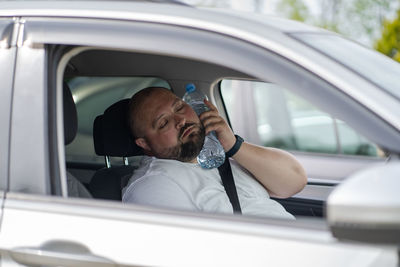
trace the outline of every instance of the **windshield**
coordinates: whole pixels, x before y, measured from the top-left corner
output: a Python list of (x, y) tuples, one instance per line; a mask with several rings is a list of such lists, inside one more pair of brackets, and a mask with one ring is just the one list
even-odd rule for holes
[(399, 99), (400, 99), (400, 84), (399, 80), (400, 74), (400, 64), (386, 56), (375, 51), (367, 48), (336, 35), (319, 34), (309, 33), (297, 33), (292, 35), (297, 39), (301, 41), (336, 60), (364, 77), (390, 93)]

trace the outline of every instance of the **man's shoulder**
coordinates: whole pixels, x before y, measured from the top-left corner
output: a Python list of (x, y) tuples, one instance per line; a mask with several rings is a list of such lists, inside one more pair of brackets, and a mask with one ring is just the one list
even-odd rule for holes
[(187, 176), (188, 172), (192, 172), (198, 170), (196, 169), (201, 169), (199, 165), (194, 163), (189, 163), (171, 159), (163, 159), (152, 157), (147, 157), (143, 159), (143, 160), (139, 169), (141, 169), (143, 174), (152, 174), (154, 173), (172, 177), (179, 177), (179, 176), (183, 177)]
[(134, 172), (132, 176), (131, 181), (136, 180), (142, 177), (153, 177), (154, 175), (159, 176), (164, 176), (167, 174), (167, 170), (171, 168), (173, 168), (173, 164), (164, 163), (163, 161), (154, 157), (146, 156), (144, 156), (141, 160), (141, 161), (138, 167)]
[(128, 183), (128, 187), (147, 187), (149, 186), (158, 187), (162, 186), (166, 183), (170, 183), (175, 176), (174, 174), (177, 168), (176, 163), (172, 160), (164, 160), (153, 157), (145, 156), (142, 160), (138, 169), (134, 173)]
[[(123, 195), (123, 202), (129, 202), (141, 204), (153, 204), (157, 206), (162, 204), (161, 198), (166, 200), (164, 201), (170, 202), (174, 197), (183, 195), (182, 196), (186, 197), (185, 191), (175, 178), (167, 173), (162, 171), (158, 169), (158, 170), (147, 171), (142, 175), (133, 175), (128, 184), (122, 191)], [(154, 196), (157, 196), (157, 199), (160, 199), (159, 203), (154, 201)]]
[(158, 170), (163, 171), (170, 169), (179, 168), (180, 162), (176, 160), (168, 159), (162, 159), (154, 157), (146, 156), (144, 156), (141, 161), (139, 168), (145, 168), (150, 170), (150, 169), (155, 171)]
[(178, 187), (185, 191), (190, 191), (194, 184), (198, 184), (197, 180), (202, 180), (206, 174), (198, 170), (202, 168), (197, 164), (181, 162), (176, 160), (160, 159), (152, 157), (145, 157), (142, 161), (138, 169), (134, 173), (128, 183), (128, 185), (125, 190), (134, 190), (136, 191), (146, 189), (151, 187), (155, 189), (158, 188), (167, 188)]

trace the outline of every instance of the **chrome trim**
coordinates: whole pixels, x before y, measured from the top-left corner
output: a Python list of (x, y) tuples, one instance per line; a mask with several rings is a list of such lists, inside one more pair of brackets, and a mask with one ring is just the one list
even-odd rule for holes
[(123, 157), (123, 162), (125, 166), (128, 166), (129, 164), (129, 162), (127, 157)]
[(16, 43), (17, 47), (22, 47), (24, 44), (24, 40), (25, 24), (25, 20), (20, 19), (15, 23), (19, 26), (18, 29), (18, 33)]
[(313, 178), (309, 177), (308, 180), (308, 184), (314, 185), (329, 186), (335, 186), (341, 183), (342, 181), (339, 180), (329, 179)]
[(112, 167), (111, 166), (110, 157), (108, 156), (103, 157), (105, 158), (105, 164), (108, 169)]

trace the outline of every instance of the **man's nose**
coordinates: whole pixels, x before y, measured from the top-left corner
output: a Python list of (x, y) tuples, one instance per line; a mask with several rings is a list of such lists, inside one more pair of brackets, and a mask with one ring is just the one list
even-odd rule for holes
[(175, 116), (175, 120), (177, 128), (179, 129), (181, 128), (185, 125), (186, 121), (185, 117), (179, 114), (176, 114)]

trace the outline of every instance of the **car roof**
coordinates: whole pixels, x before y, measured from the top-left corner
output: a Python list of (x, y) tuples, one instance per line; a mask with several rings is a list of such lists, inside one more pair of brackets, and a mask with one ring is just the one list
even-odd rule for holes
[(226, 10), (203, 8), (195, 8), (178, 1), (158, 0), (140, 0), (126, 1), (122, 0), (112, 1), (34, 1), (0, 1), (0, 16), (34, 16), (57, 17), (98, 18), (110, 19), (133, 20), (160, 22), (194, 27), (208, 23), (211, 29), (216, 25), (221, 25), (253, 32), (263, 35), (269, 32), (323, 32), (323, 30), (294, 21), (269, 15), (261, 14), (247, 13), (230, 10)]

